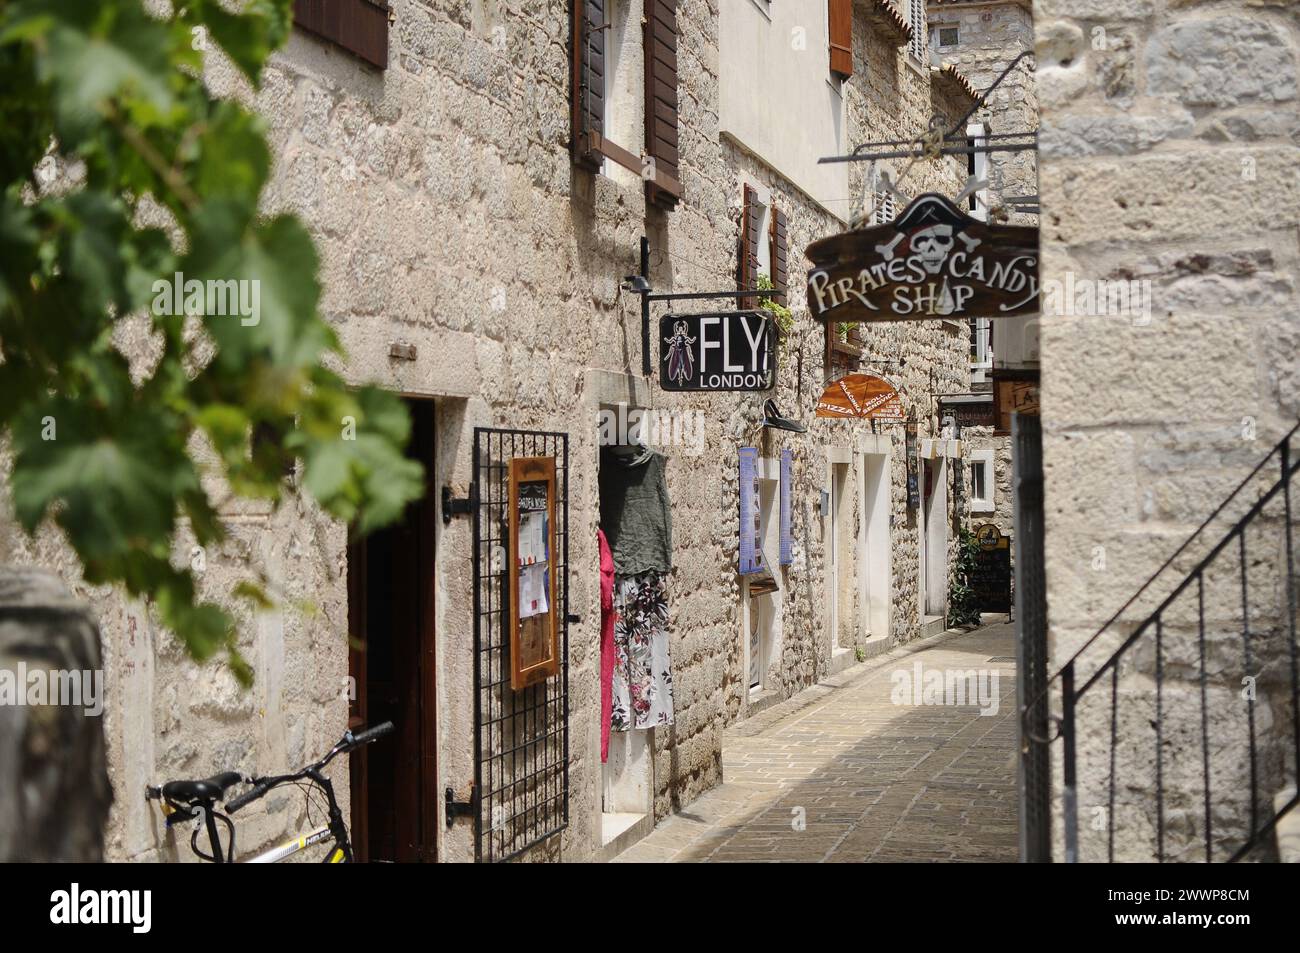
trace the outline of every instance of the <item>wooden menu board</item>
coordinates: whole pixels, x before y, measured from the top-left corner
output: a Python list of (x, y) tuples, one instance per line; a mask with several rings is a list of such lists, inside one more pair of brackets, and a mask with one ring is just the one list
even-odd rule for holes
[(559, 614), (562, 608), (555, 603), (558, 588), (554, 570), (556, 549), (556, 470), (554, 457), (513, 458), (510, 465), (508, 509), (509, 564), (508, 576), (511, 676), (511, 689), (518, 690), (559, 674)]

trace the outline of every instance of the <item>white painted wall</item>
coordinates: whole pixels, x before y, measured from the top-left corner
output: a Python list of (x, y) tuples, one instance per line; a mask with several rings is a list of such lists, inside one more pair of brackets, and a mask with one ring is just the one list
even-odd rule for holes
[(719, 117), (722, 134), (731, 137), (784, 176), (837, 217), (843, 215), (848, 194), (848, 164), (817, 165), (818, 158), (847, 151), (844, 139), (844, 101), (839, 85), (829, 70), (826, 0), (786, 0), (768, 5), (760, 0), (721, 0), (719, 31), (720, 59), (720, 94)]

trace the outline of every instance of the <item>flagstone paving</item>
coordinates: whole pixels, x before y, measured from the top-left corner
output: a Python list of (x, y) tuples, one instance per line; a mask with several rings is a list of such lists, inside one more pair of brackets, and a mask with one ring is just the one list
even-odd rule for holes
[[(1003, 623), (964, 633), (949, 633), (851, 668), (793, 699), (727, 730), (723, 753), (725, 783), (660, 823), (651, 834), (619, 855), (614, 862), (767, 862), (1016, 861), (1017, 843), (1014, 746), (1016, 737), (1014, 663), (1014, 644), (1013, 625)], [(936, 670), (997, 672), (997, 713), (981, 715), (978, 705), (896, 704), (891, 698), (904, 672), (912, 679), (918, 661), (924, 674)]]

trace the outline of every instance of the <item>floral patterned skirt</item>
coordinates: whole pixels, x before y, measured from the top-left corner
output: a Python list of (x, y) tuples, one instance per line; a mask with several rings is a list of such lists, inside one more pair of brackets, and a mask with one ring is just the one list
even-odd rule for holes
[(615, 577), (614, 608), (617, 614), (614, 628), (615, 662), (612, 683), (613, 699), (611, 725), (614, 730), (642, 729), (672, 724), (674, 715), (665, 575), (658, 572), (646, 572), (633, 575)]

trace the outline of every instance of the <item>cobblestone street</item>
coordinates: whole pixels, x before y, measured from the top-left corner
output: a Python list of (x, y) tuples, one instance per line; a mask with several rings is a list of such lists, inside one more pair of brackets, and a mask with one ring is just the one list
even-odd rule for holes
[[(1016, 861), (1014, 626), (1002, 623), (963, 634), (946, 634), (850, 668), (791, 700), (728, 730), (723, 748), (725, 784), (659, 824), (652, 834), (619, 855), (615, 862), (834, 861)], [(978, 705), (893, 704), (897, 671), (914, 676), (919, 662), (923, 671), (996, 672), (997, 714), (981, 715)]]

